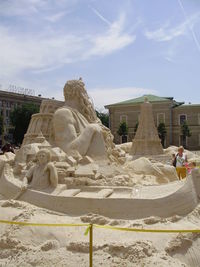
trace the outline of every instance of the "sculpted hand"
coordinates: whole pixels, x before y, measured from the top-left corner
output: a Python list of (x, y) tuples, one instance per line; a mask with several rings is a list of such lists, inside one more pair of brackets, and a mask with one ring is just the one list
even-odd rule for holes
[(26, 190), (28, 187), (28, 185), (24, 183), (23, 185), (22, 183), (21, 190), (22, 191), (26, 191)]
[(49, 162), (49, 164), (48, 162), (45, 168), (45, 171), (48, 170), (50, 171), (56, 167), (54, 166), (53, 162)]

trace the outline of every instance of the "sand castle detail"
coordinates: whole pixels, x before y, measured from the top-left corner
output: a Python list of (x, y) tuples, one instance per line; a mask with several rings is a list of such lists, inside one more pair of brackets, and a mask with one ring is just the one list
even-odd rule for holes
[(141, 103), (141, 110), (138, 128), (135, 136), (132, 142), (131, 153), (133, 155), (154, 155), (163, 154), (163, 150), (154, 121), (153, 117), (152, 108), (152, 104), (148, 102), (148, 101), (147, 97), (142, 105)]

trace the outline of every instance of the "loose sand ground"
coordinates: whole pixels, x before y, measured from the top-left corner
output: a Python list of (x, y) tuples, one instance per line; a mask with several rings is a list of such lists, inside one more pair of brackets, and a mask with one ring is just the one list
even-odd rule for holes
[[(199, 252), (200, 240), (200, 234), (172, 234), (124, 232), (113, 230), (94, 228), (94, 266), (169, 266), (200, 266), (200, 256)], [(85, 227), (41, 227), (25, 226), (7, 225), (1, 224), (0, 229), (0, 266), (67, 266), (89, 266), (88, 261), (88, 236), (84, 236)], [(200, 228), (200, 205), (191, 213), (184, 217), (176, 216), (165, 219), (154, 217), (134, 221), (114, 220), (93, 214), (88, 214), (81, 217), (71, 217), (39, 208), (23, 202), (16, 201), (0, 200), (0, 209), (1, 219), (8, 220), (47, 223), (94, 223), (104, 225), (109, 225), (133, 228), (160, 229), (195, 229)]]
[[(200, 256), (199, 252), (200, 242), (200, 234), (143, 233), (129, 232), (124, 232), (106, 229), (94, 228), (94, 253), (93, 258), (94, 266), (118, 266), (122, 267), (147, 266), (171, 267), (188, 266), (200, 266)], [(86, 227), (45, 227), (21, 226), (0, 224), (0, 266), (18, 267), (41, 266), (65, 266), (70, 267), (81, 266), (89, 266), (89, 237), (84, 235)], [(200, 229), (200, 205), (192, 212), (186, 216), (182, 217), (175, 215), (172, 217), (166, 218), (152, 217), (139, 220), (115, 220), (94, 214), (87, 214), (81, 217), (72, 217), (43, 209), (20, 201), (6, 200), (0, 195), (0, 220), (23, 221), (39, 223), (93, 223), (103, 225), (108, 225), (132, 228), (159, 229)], [(115, 178), (109, 177), (103, 180), (105, 184), (117, 184), (122, 185), (127, 181), (127, 185), (133, 186), (143, 179), (142, 185), (154, 184), (159, 183), (160, 175), (159, 170), (164, 168), (159, 164), (170, 164), (171, 155), (174, 150), (173, 148), (169, 148), (162, 157), (151, 157), (149, 160), (154, 168), (151, 167), (152, 175), (148, 176), (149, 168), (146, 174), (139, 173), (132, 177), (130, 174), (128, 178), (119, 174), (117, 168), (112, 170), (116, 172)], [(193, 154), (188, 152), (190, 160), (194, 158), (198, 161), (197, 153)], [(139, 164), (128, 166), (130, 170), (139, 166)], [(126, 165), (124, 173), (127, 173)], [(144, 166), (140, 166), (144, 172)]]

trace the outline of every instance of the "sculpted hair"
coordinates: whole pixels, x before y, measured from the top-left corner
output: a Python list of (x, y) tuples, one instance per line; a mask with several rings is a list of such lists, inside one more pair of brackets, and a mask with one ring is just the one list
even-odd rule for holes
[(45, 153), (47, 157), (47, 161), (50, 162), (51, 160), (51, 154), (49, 150), (44, 148), (45, 149), (41, 149), (37, 152), (36, 157), (37, 161), (38, 160), (38, 156), (42, 153)]
[(80, 80), (69, 80), (65, 85), (63, 90), (64, 92), (64, 96), (66, 101), (74, 98), (75, 97), (79, 99), (80, 108), (79, 111), (88, 121), (90, 123), (92, 123), (96, 121), (97, 119), (96, 113), (92, 103), (91, 102), (89, 97), (85, 88), (85, 84), (83, 83), (82, 79), (78, 79)]

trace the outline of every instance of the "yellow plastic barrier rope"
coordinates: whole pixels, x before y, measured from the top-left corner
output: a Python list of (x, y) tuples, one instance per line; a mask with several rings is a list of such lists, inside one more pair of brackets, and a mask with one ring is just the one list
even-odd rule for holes
[(0, 223), (5, 224), (15, 225), (28, 226), (38, 226), (55, 227), (73, 227), (84, 226), (88, 227), (90, 225), (88, 224), (71, 224), (59, 223), (61, 224), (55, 223), (50, 224), (48, 223), (36, 223), (24, 222), (10, 221), (4, 220), (0, 220)]
[(200, 229), (183, 229), (185, 230), (174, 229), (168, 230), (170, 229), (147, 229), (131, 228), (115, 227), (107, 225), (101, 225), (93, 224), (93, 227), (100, 228), (116, 230), (121, 231), (125, 231), (138, 232), (142, 232), (159, 233), (200, 233)]
[(85, 231), (84, 235), (88, 235), (89, 232), (89, 266), (92, 267), (93, 265), (93, 229), (94, 227), (99, 228), (115, 230), (121, 231), (138, 232), (160, 233), (200, 233), (200, 229), (182, 229), (184, 230), (176, 229), (170, 229), (172, 230), (166, 229), (147, 229), (131, 228), (115, 227), (107, 225), (87, 224), (63, 224), (65, 223), (60, 224), (52, 223), (53, 224), (45, 223), (39, 223), (21, 222), (4, 220), (0, 220), (0, 223), (5, 224), (13, 225), (28, 226), (37, 226), (56, 227), (83, 227), (81, 226), (87, 227)]

